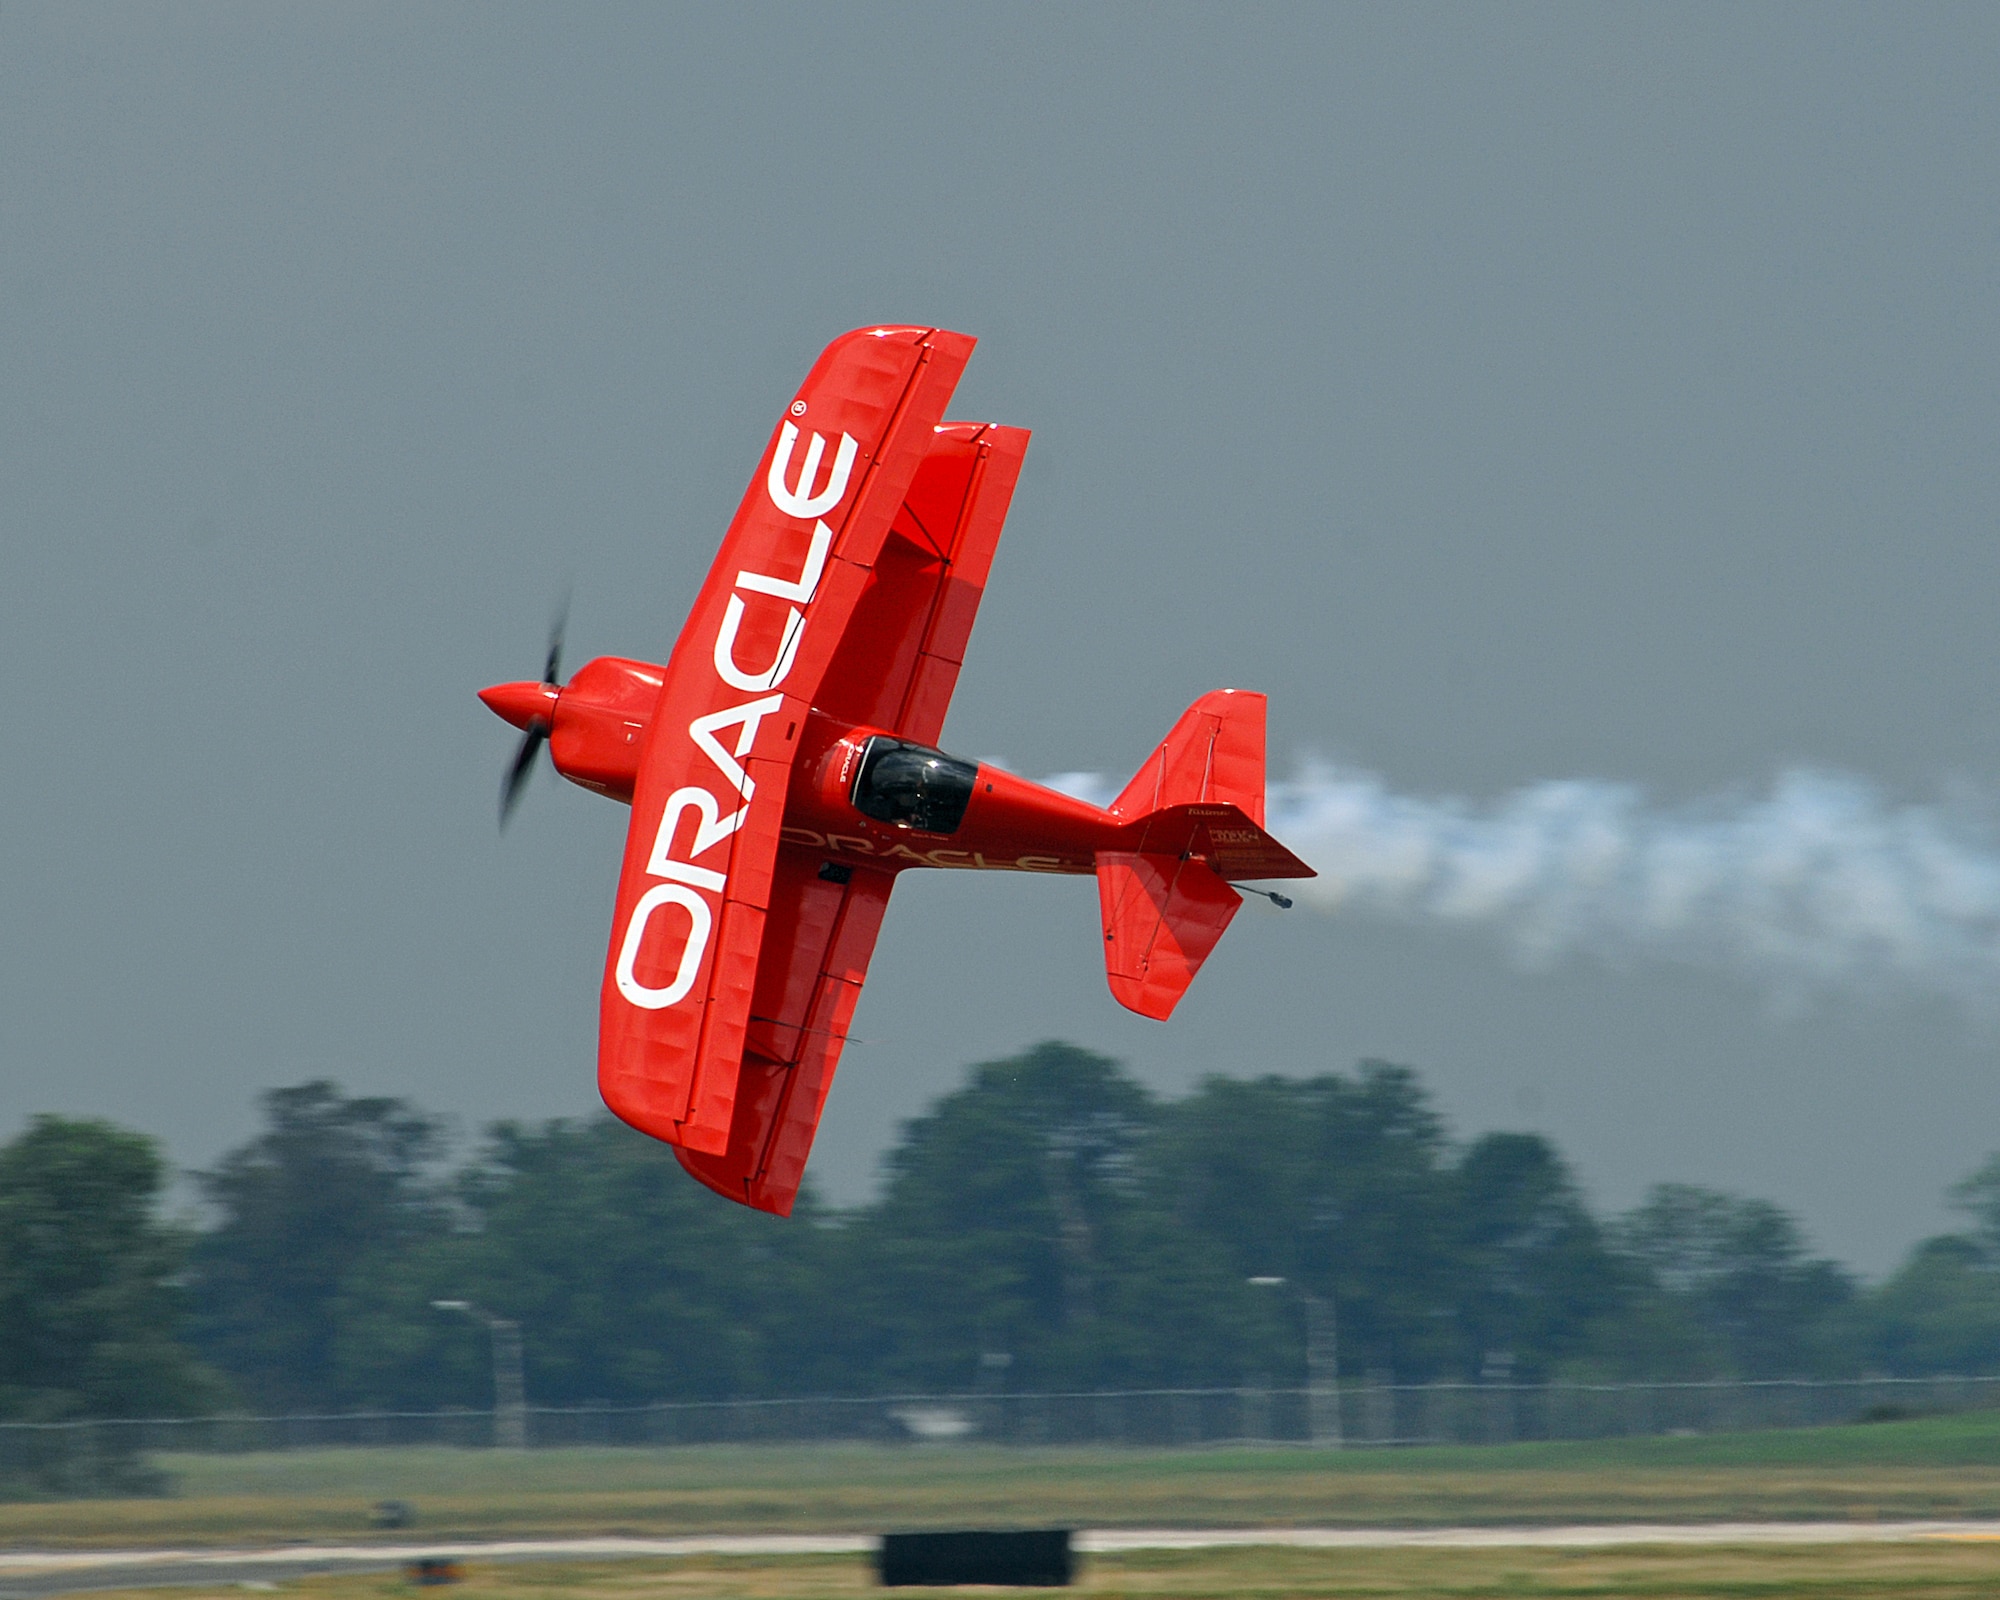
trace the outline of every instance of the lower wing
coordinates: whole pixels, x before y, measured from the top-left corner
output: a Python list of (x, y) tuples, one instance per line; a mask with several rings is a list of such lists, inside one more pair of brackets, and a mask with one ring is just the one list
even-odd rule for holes
[(756, 978), (727, 1147), (716, 1156), (677, 1146), (675, 1153), (690, 1175), (732, 1200), (783, 1216), (792, 1208), (894, 881), (893, 874), (856, 866), (843, 880), (820, 852), (785, 843), (778, 851), (756, 964)]

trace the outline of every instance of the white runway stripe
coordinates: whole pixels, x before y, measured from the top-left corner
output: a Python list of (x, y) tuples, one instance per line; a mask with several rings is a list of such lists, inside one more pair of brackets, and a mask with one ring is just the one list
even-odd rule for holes
[[(2000, 1520), (1934, 1520), (1922, 1521), (1761, 1522), (1411, 1528), (1300, 1528), (1083, 1530), (1076, 1546), (1085, 1553), (1257, 1546), (1336, 1549), (1541, 1547), (1578, 1548), (1648, 1545), (1816, 1545), (1945, 1539), (2000, 1540)], [(291, 1545), (262, 1548), (0, 1551), (0, 1583), (13, 1576), (168, 1567), (202, 1569), (297, 1567), (387, 1566), (420, 1559), (452, 1558), (470, 1561), (580, 1560), (715, 1555), (857, 1554), (873, 1550), (878, 1534), (829, 1533), (786, 1535), (704, 1535), (666, 1538), (600, 1538)]]

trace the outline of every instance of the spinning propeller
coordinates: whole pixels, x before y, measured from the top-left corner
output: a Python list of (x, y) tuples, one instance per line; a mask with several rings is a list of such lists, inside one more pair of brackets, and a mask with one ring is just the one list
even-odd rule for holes
[(481, 699), (506, 720), (523, 729), (523, 737), (504, 778), (499, 802), (499, 823), (503, 830), (520, 801), (538, 754), (549, 738), (555, 702), (562, 688), (559, 679), (561, 653), (568, 608), (565, 601), (552, 624), (542, 677), (538, 683), (507, 684), (481, 691)]

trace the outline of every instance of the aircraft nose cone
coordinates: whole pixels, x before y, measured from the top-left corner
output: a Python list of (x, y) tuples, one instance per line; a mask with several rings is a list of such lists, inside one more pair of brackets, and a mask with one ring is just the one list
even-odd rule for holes
[(497, 715), (510, 724), (525, 730), (537, 722), (545, 728), (552, 724), (555, 704), (560, 691), (555, 684), (523, 681), (496, 685), (478, 691), (479, 698)]

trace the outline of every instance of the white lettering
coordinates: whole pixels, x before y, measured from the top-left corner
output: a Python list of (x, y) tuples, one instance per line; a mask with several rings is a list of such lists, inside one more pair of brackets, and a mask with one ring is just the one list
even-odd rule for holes
[(649, 871), (654, 875), (686, 883), (695, 887), (718, 893), (725, 888), (726, 878), (724, 873), (671, 859), (657, 859), (649, 865)]
[[(796, 481), (787, 483), (800, 429), (786, 420), (767, 476), (767, 491), (779, 511), (814, 523), (800, 573), (796, 581), (747, 570), (737, 573), (737, 588), (791, 603), (773, 662), (764, 672), (747, 672), (737, 664), (734, 651), (747, 607), (739, 594), (730, 594), (712, 652), (716, 672), (725, 685), (763, 698), (698, 716), (689, 723), (689, 735), (747, 803), (755, 786), (742, 762), (753, 746), (763, 718), (783, 705), (783, 695), (773, 693), (792, 669), (804, 628), (803, 608), (811, 602), (825, 573), (834, 534), (821, 518), (839, 505), (849, 485), (858, 453), (858, 441), (842, 432), (826, 484), (815, 493), (814, 483), (826, 450), (826, 439), (816, 431), (808, 439)], [(692, 809), (696, 819), (688, 856), (699, 856), (737, 832), (748, 814), (747, 804), (724, 819), (718, 799), (706, 788), (692, 784), (676, 790), (666, 802), (646, 866), (648, 875), (667, 880), (649, 887), (634, 906), (613, 972), (619, 993), (632, 1005), (653, 1011), (676, 1005), (692, 991), (713, 929), (713, 914), (698, 890), (720, 893), (726, 888), (727, 873), (675, 858), (673, 850), (682, 815)], [(686, 910), (690, 923), (674, 978), (662, 989), (639, 983), (634, 970), (653, 913), (667, 904)], [(731, 749), (717, 735), (731, 725), (740, 729)]]
[[(690, 888), (674, 883), (663, 883), (650, 888), (634, 906), (615, 969), (615, 979), (620, 992), (632, 1005), (654, 1011), (675, 1005), (691, 991), (711, 932), (712, 918), (706, 902)], [(674, 978), (668, 986), (656, 989), (640, 983), (635, 976), (634, 967), (652, 912), (669, 903), (688, 911), (690, 926)]]
[(731, 594), (728, 600), (724, 619), (714, 646), (714, 665), (719, 676), (732, 688), (753, 693), (773, 688), (782, 682), (791, 669), (803, 628), (803, 615), (797, 608), (790, 608), (775, 660), (769, 669), (761, 674), (746, 673), (735, 664), (733, 653), (737, 635), (745, 612), (744, 602), (740, 596)]
[[(782, 694), (772, 694), (760, 700), (726, 708), (695, 718), (689, 725), (689, 735), (731, 782), (744, 799), (751, 799), (755, 785), (738, 760), (749, 752), (762, 719), (781, 706), (784, 698)], [(716, 731), (733, 724), (741, 724), (742, 731), (735, 745), (733, 758), (715, 738)]]
[(725, 884), (724, 874), (709, 869), (690, 866), (673, 858), (673, 846), (681, 816), (690, 809), (698, 813), (689, 856), (698, 856), (723, 841), (743, 824), (748, 808), (737, 809), (727, 820), (720, 819), (720, 805), (709, 791), (696, 785), (675, 790), (666, 803), (647, 866), (648, 873), (656, 877), (671, 878), (719, 891)]
[(785, 421), (767, 478), (767, 489), (774, 504), (786, 514), (809, 520), (818, 518), (835, 507), (844, 494), (858, 450), (857, 442), (843, 432), (828, 484), (819, 495), (810, 492), (824, 449), (824, 440), (818, 432), (812, 433), (795, 491), (785, 485), (792, 451), (800, 431), (794, 423)]
[(747, 571), (739, 571), (735, 585), (741, 589), (774, 596), (803, 606), (810, 602), (822, 577), (833, 536), (825, 521), (817, 521), (801, 576), (794, 582)]

